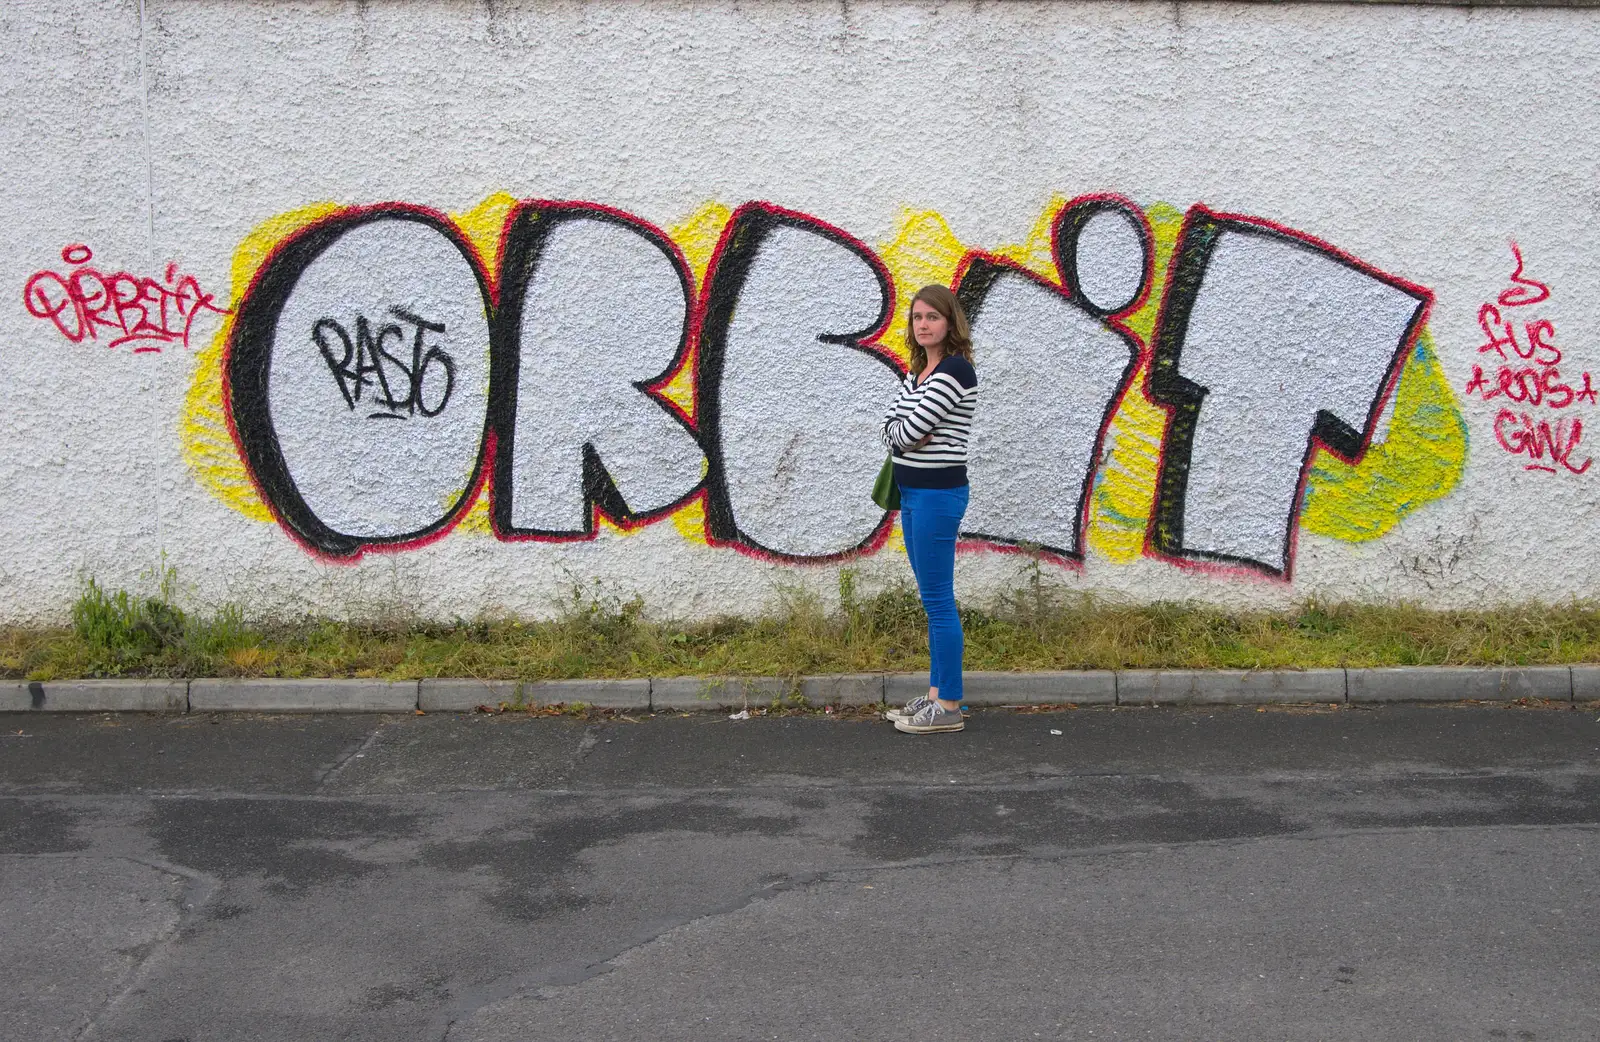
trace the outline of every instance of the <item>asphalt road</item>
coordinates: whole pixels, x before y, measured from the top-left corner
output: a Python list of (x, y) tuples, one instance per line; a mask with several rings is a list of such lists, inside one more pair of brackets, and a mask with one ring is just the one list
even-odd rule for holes
[(871, 722), (663, 717), (597, 723), (507, 716), (343, 717), (0, 716), (0, 1040), (85, 1039), (143, 1042), (323, 1042), (327, 1040), (1034, 1040), (1598, 1040), (1600, 1025), (1600, 705), (1556, 709), (1455, 706), (1318, 709), (1088, 709), (1052, 714), (976, 713), (964, 735), (913, 738)]

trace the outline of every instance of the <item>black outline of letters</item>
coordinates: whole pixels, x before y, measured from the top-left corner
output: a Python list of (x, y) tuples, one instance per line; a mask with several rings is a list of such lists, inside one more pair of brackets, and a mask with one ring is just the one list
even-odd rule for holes
[[(1012, 262), (982, 253), (973, 253), (963, 260), (954, 280), (956, 294), (971, 323), (975, 324), (993, 284), (1005, 273), (1017, 274), (1058, 295), (1087, 314), (1124, 341), (1129, 349), (1129, 359), (1113, 393), (1106, 402), (1078, 498), (1073, 535), (1074, 547), (1063, 548), (963, 529), (962, 537), (1010, 547), (1032, 544), (1046, 552), (1080, 564), (1085, 556), (1085, 539), (1095, 479), (1101, 467), (1107, 433), (1133, 383), (1145, 354), (1140, 339), (1115, 320), (1141, 308), (1150, 285), (1153, 260), (1153, 238), (1142, 212), (1116, 196), (1091, 196), (1069, 202), (1057, 217), (1053, 234), (1053, 253), (1060, 284), (1054, 283)], [(1076, 266), (1076, 238), (1090, 218), (1105, 211), (1117, 211), (1130, 217), (1140, 236), (1144, 262), (1140, 286), (1129, 303), (1114, 311), (1103, 310), (1090, 303), (1080, 290)], [(1040, 379), (1056, 379), (1058, 374), (1046, 373)]]
[(316, 555), (337, 559), (357, 558), (368, 547), (403, 549), (429, 542), (449, 532), (476, 499), (486, 472), (488, 426), (480, 433), (478, 454), (463, 493), (438, 521), (418, 531), (387, 537), (352, 536), (334, 530), (319, 519), (302, 497), (289, 472), (269, 412), (269, 372), (279, 316), (307, 267), (349, 231), (377, 221), (403, 220), (425, 225), (443, 235), (461, 254), (477, 282), (490, 333), (489, 360), (492, 368), (495, 302), (477, 253), (451, 220), (435, 211), (405, 204), (389, 203), (341, 210), (294, 233), (271, 252), (240, 301), (223, 359), (224, 393), (229, 425), (264, 503), (290, 535)]
[[(1288, 581), (1292, 578), (1306, 480), (1320, 446), (1350, 464), (1361, 462), (1384, 407), (1428, 317), (1434, 296), (1429, 290), (1382, 271), (1310, 235), (1258, 218), (1213, 211), (1199, 203), (1188, 210), (1170, 263), (1167, 287), (1155, 336), (1155, 349), (1148, 384), (1151, 399), (1170, 414), (1162, 449), (1155, 500), (1147, 536), (1147, 553), (1172, 562), (1210, 561), (1245, 568)], [(1417, 305), (1374, 397), (1362, 429), (1358, 431), (1325, 410), (1319, 410), (1310, 433), (1285, 528), (1284, 568), (1236, 555), (1186, 548), (1183, 543), (1183, 517), (1194, 430), (1207, 389), (1181, 376), (1181, 355), (1191, 312), (1218, 238), (1226, 231), (1277, 239), (1295, 248), (1313, 251), (1415, 298)]]
[[(905, 371), (897, 359), (874, 345), (895, 311), (895, 286), (877, 253), (844, 231), (808, 215), (762, 202), (741, 204), (729, 220), (710, 264), (700, 320), (695, 379), (699, 394), (696, 416), (708, 465), (706, 480), (706, 532), (709, 544), (738, 547), (781, 562), (827, 563), (875, 549), (887, 540), (890, 516), (887, 512), (871, 534), (856, 546), (833, 554), (813, 556), (792, 554), (762, 546), (739, 530), (728, 495), (720, 425), (720, 396), (728, 333), (735, 308), (751, 268), (768, 236), (779, 227), (794, 227), (825, 237), (854, 253), (868, 264), (878, 282), (882, 304), (877, 318), (862, 331), (819, 336), (819, 342), (842, 346), (867, 354), (885, 365), (900, 381)], [(814, 292), (808, 287), (795, 287), (795, 293)]]
[(681, 369), (690, 349), (695, 302), (693, 281), (678, 247), (658, 228), (626, 212), (594, 203), (534, 200), (519, 203), (506, 220), (499, 271), (499, 308), (492, 333), (492, 370), (489, 414), (496, 447), (490, 491), (490, 513), (495, 534), (503, 540), (569, 541), (594, 538), (597, 511), (620, 529), (638, 528), (676, 512), (704, 489), (704, 479), (665, 507), (642, 513), (632, 513), (591, 443), (582, 446), (582, 486), (584, 498), (584, 527), (579, 530), (523, 529), (512, 524), (512, 474), (521, 346), (522, 313), (529, 281), (536, 270), (549, 234), (561, 223), (578, 220), (597, 220), (619, 225), (637, 233), (666, 256), (682, 285), (685, 317), (674, 357), (662, 374), (649, 380), (632, 381), (632, 385), (671, 415), (706, 452), (695, 426), (660, 389)]
[[(1148, 220), (1143, 211), (1121, 197), (1109, 195), (1094, 195), (1071, 201), (1057, 217), (1053, 234), (1053, 247), (1058, 271), (1070, 299), (1086, 312), (1099, 318), (1114, 318), (1132, 313), (1142, 306), (1151, 287), (1154, 259), (1154, 242)], [(1128, 219), (1140, 239), (1143, 261), (1140, 284), (1129, 302), (1116, 309), (1103, 309), (1092, 303), (1082, 292), (1077, 267), (1078, 240), (1083, 229), (1092, 218), (1104, 212), (1115, 212)], [(1118, 329), (1127, 336), (1133, 335), (1118, 325)]]

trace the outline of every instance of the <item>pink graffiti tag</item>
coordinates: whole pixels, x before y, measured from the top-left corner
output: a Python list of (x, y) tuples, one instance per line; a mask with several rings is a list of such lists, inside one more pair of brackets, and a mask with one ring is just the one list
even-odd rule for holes
[[(1510, 243), (1515, 264), (1510, 286), (1478, 308), (1478, 322), (1486, 337), (1477, 352), (1498, 354), (1502, 362), (1494, 373), (1486, 373), (1482, 365), (1474, 365), (1464, 392), (1486, 402), (1502, 397), (1530, 409), (1564, 410), (1574, 406), (1597, 404), (1597, 392), (1590, 372), (1583, 371), (1578, 378), (1563, 379), (1558, 368), (1565, 355), (1557, 344), (1555, 323), (1535, 316), (1521, 321), (1520, 325), (1506, 316), (1506, 310), (1542, 303), (1553, 297), (1550, 285), (1525, 275), (1525, 262), (1517, 243)], [(1528, 457), (1524, 470), (1555, 474), (1558, 467), (1575, 475), (1587, 471), (1592, 459), (1572, 460), (1583, 436), (1583, 422), (1580, 418), (1563, 416), (1552, 423), (1529, 412), (1500, 408), (1493, 425), (1496, 441), (1508, 454)]]
[(1524, 469), (1555, 473), (1555, 466), (1543, 462), (1548, 454), (1551, 464), (1556, 464), (1574, 474), (1583, 474), (1593, 461), (1587, 457), (1578, 465), (1570, 460), (1582, 438), (1583, 427), (1581, 418), (1558, 419), (1553, 426), (1549, 421), (1534, 421), (1528, 413), (1516, 413), (1509, 409), (1501, 409), (1493, 425), (1497, 441), (1506, 451), (1516, 455), (1526, 454), (1532, 461)]
[(165, 345), (189, 346), (189, 335), (196, 318), (203, 312), (225, 314), (228, 310), (215, 305), (213, 295), (203, 292), (195, 276), (180, 274), (177, 263), (168, 263), (162, 281), (122, 271), (106, 274), (88, 266), (93, 254), (87, 245), (74, 243), (61, 250), (62, 261), (74, 268), (64, 275), (48, 269), (33, 274), (24, 288), (24, 303), (31, 316), (52, 321), (61, 334), (74, 343), (111, 336), (107, 346), (114, 348), (130, 344), (135, 353), (159, 352)]
[(1517, 265), (1511, 276), (1513, 286), (1503, 291), (1497, 298), (1501, 306), (1512, 307), (1525, 306), (1545, 301), (1552, 295), (1548, 285), (1542, 282), (1524, 277), (1524, 262), (1519, 246), (1513, 241), (1510, 246)]

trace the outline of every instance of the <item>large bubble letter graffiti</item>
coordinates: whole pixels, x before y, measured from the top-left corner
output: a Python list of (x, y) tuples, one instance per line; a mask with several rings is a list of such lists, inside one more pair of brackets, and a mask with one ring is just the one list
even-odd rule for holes
[[(1466, 461), (1465, 427), (1423, 328), (1431, 294), (1310, 237), (1254, 217), (1135, 204), (1111, 193), (1054, 199), (1023, 242), (982, 249), (962, 242), (938, 214), (910, 212), (883, 256), (820, 219), (763, 202), (707, 206), (671, 233), (600, 202), (522, 200), (500, 193), (458, 218), (401, 202), (359, 207), (320, 204), (270, 219), (240, 245), (234, 268), (249, 281), (199, 363), (183, 412), (184, 453), (194, 473), (224, 502), (257, 520), (272, 518), (307, 549), (334, 561), (422, 544), (484, 506), (495, 538), (563, 541), (664, 520), (694, 540), (794, 563), (832, 561), (885, 546), (891, 525), (869, 496), (883, 454), (878, 429), (904, 367), (882, 338), (903, 329), (892, 302), (929, 282), (951, 283), (971, 315), (984, 399), (971, 440), (973, 494), (962, 535), (975, 542), (1030, 546), (1069, 566), (1095, 546), (1116, 562), (1141, 555), (1224, 564), (1291, 579), (1298, 526), (1341, 540), (1372, 539), (1456, 486)], [(1479, 312), (1499, 321), (1479, 353), (1506, 354), (1497, 383), (1476, 366), (1467, 394), (1521, 403), (1497, 416), (1494, 433), (1533, 470), (1586, 472), (1579, 420), (1533, 414), (1593, 401), (1588, 372), (1562, 376), (1553, 320), (1526, 314), (1551, 291), (1522, 273), (1519, 256), (1512, 287)], [(89, 250), (75, 243), (62, 256), (81, 268)]]
[(407, 543), (438, 533), (454, 521), (475, 493), (482, 460), (490, 366), (489, 301), (480, 271), (470, 248), (444, 219), (411, 207), (387, 206), (343, 211), (302, 231), (277, 249), (258, 274), (238, 312), (226, 362), (232, 422), (256, 482), (277, 517), (295, 536), (317, 552), (340, 558), (356, 555), (365, 545)]
[(503, 255), (496, 351), (494, 422), (497, 437), (494, 514), (497, 531), (504, 535), (573, 537), (593, 534), (595, 506), (619, 523), (644, 520), (672, 511), (701, 487), (704, 456), (686, 418), (653, 389), (677, 369), (687, 348), (689, 278), (676, 249), (662, 233), (622, 213), (586, 204), (533, 204), (523, 207), (511, 223)]
[(1429, 292), (1369, 267), (1320, 242), (1251, 219), (1222, 215), (1194, 206), (1185, 221), (1157, 340), (1151, 388), (1173, 414), (1164, 447), (1153, 538), (1157, 550), (1174, 556), (1238, 563), (1288, 578), (1304, 474), (1319, 443), (1355, 463), (1373, 432), (1392, 384), (1432, 301)]
[(1056, 227), (1055, 254), (1065, 290), (1006, 263), (980, 258), (970, 262), (957, 289), (971, 320), (985, 402), (972, 438), (973, 493), (963, 533), (996, 542), (1030, 542), (1059, 555), (1081, 559), (1085, 512), (1105, 430), (1139, 361), (1139, 346), (1132, 336), (1104, 319), (1136, 307), (1148, 284), (1150, 232), (1138, 211), (1117, 201), (1086, 200), (1064, 210)]
[(895, 391), (899, 369), (891, 358), (863, 345), (881, 331), (892, 306), (892, 285), (880, 262), (864, 245), (814, 219), (764, 204), (749, 204), (737, 210), (723, 235), (708, 288), (698, 357), (699, 423), (708, 458), (708, 528), (712, 539), (797, 559), (826, 557), (865, 547), (883, 528), (886, 516), (870, 501), (871, 482), (884, 457), (877, 429)]

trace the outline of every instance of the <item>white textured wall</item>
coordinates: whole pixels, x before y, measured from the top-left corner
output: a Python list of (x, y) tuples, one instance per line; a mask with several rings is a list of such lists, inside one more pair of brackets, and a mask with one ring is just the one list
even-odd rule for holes
[[(397, 607), (443, 618), (486, 610), (543, 613), (568, 579), (599, 579), (664, 611), (702, 615), (759, 609), (785, 584), (832, 588), (839, 551), (870, 576), (907, 575), (903, 555), (864, 502), (878, 458), (871, 420), (894, 389), (890, 365), (871, 343), (883, 288), (954, 267), (963, 249), (998, 252), (998, 271), (978, 320), (983, 438), (1000, 447), (973, 465), (983, 535), (1044, 543), (1065, 582), (1111, 595), (1277, 605), (1308, 595), (1462, 604), (1589, 595), (1596, 587), (1599, 471), (1533, 470), (1500, 406), (1467, 389), (1477, 363), (1494, 390), (1499, 357), (1480, 351), (1479, 307), (1513, 288), (1511, 241), (1550, 297), (1499, 313), (1558, 349), (1517, 360), (1549, 393), (1511, 407), (1567, 441), (1600, 411), (1575, 393), (1600, 358), (1600, 10), (1115, 3), (345, 3), (14, 0), (0, 9), (0, 146), (7, 227), (0, 267), (12, 303), (0, 308), (0, 619), (61, 618), (85, 575), (130, 586), (165, 554), (193, 601), (357, 614)], [(402, 203), (460, 216), (499, 194), (612, 208), (532, 210), (529, 227), (557, 225), (523, 261), (521, 322), (492, 349), (467, 239), (495, 266), (496, 224), (371, 223), (284, 275), (293, 293), (259, 343), (276, 435), (299, 493), (336, 536), (320, 555), (264, 515), (235, 445), (218, 455), (220, 332), (239, 348), (243, 319), (201, 311), (184, 339), (111, 345), (109, 326), (76, 343), (24, 296), (36, 272), (71, 273), (62, 248), (87, 243), (96, 271), (162, 279), (172, 262), (224, 307), (241, 304), (263, 244), (292, 240), (307, 205)], [(1178, 376), (1209, 387), (1193, 425), (1193, 458), (1181, 537), (1143, 534), (1156, 477), (1149, 392), (1176, 400), (1189, 384), (1149, 384), (1152, 302), (1121, 331), (1088, 307), (1116, 294), (1128, 253), (1083, 240), (1077, 298), (1028, 233), (1070, 197), (1115, 192), (1171, 241), (1174, 207), (1254, 217), (1338, 248), (1350, 263), (1250, 222), (1220, 223), (1211, 279), (1194, 291)], [(380, 318), (395, 306), (445, 315), (457, 386), (441, 416), (372, 421), (348, 403), (309, 335), (317, 316)], [(489, 385), (490, 354), (521, 349), (521, 398), (499, 421), (521, 447), (503, 469), (500, 537), (481, 502), (458, 531), (339, 560), (360, 538), (401, 536), (474, 501), (479, 427), (513, 383)], [(1357, 471), (1294, 480), (1319, 408), (1376, 442)], [(717, 379), (717, 434), (630, 388), (677, 360), (692, 363), (666, 396)], [(583, 515), (586, 440), (638, 520), (627, 534)], [(1025, 557), (973, 547), (961, 555), (957, 581), (968, 596), (1013, 583)], [(704, 256), (728, 210), (749, 203), (749, 234), (726, 245), (701, 316)], [(776, 381), (801, 389), (813, 427), (785, 422)], [(1275, 543), (1273, 505), (1287, 496), (1299, 536)], [(700, 511), (696, 476), (705, 465), (727, 509)], [(1420, 357), (1404, 340), (1430, 293)], [(1098, 412), (1127, 385), (1102, 444)], [(1085, 499), (1081, 464), (1099, 447), (1100, 463)], [(1015, 445), (1039, 443), (1035, 472)], [(1577, 468), (1599, 428), (1571, 449)]]

